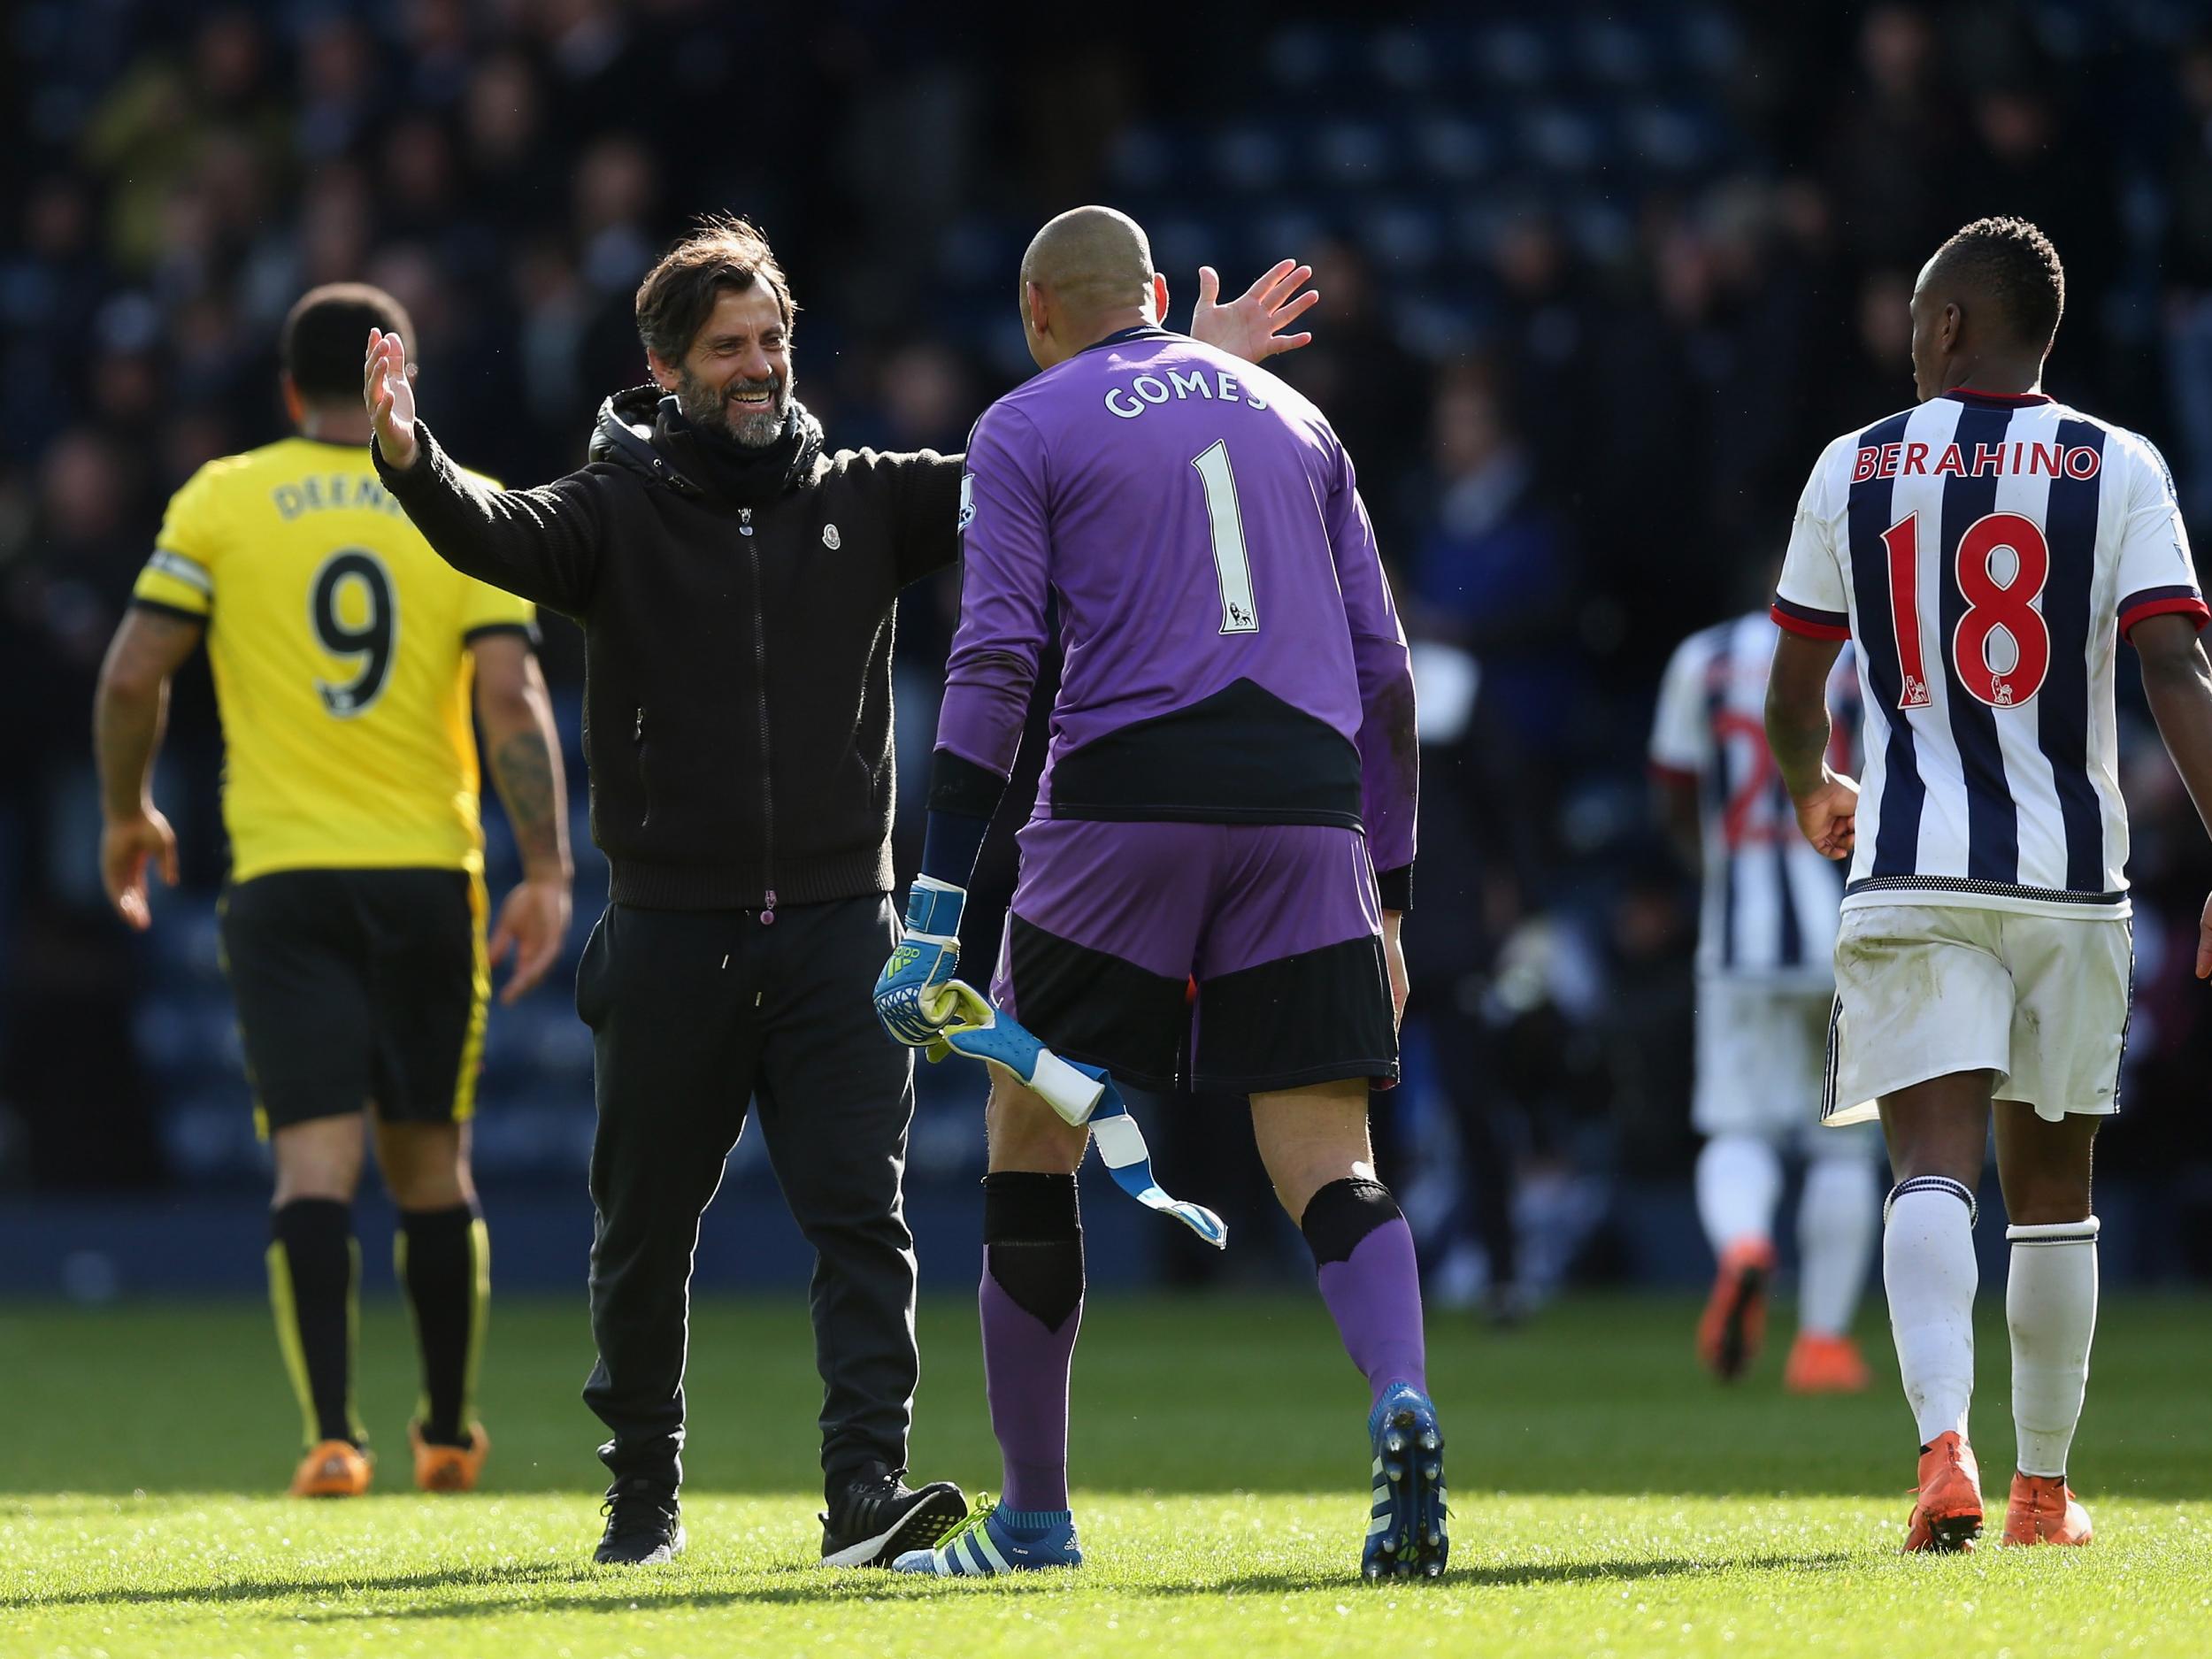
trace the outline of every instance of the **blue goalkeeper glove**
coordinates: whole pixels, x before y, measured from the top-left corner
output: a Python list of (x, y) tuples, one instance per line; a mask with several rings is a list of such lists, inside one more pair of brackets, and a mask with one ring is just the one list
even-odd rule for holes
[(879, 974), (872, 996), (879, 1017), (893, 1038), (910, 1047), (927, 1047), (939, 1040), (943, 1027), (956, 1017), (959, 1004), (942, 988), (953, 979), (959, 952), (957, 932), (966, 896), (964, 889), (918, 874), (913, 881), (901, 941)]

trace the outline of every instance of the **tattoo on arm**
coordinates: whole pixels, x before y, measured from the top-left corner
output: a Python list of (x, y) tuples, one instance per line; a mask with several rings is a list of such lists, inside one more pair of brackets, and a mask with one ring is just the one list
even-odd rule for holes
[(499, 742), (491, 757), (493, 771), (526, 870), (533, 873), (558, 872), (566, 869), (565, 826), (562, 813), (561, 788), (544, 736), (534, 727), (512, 733)]

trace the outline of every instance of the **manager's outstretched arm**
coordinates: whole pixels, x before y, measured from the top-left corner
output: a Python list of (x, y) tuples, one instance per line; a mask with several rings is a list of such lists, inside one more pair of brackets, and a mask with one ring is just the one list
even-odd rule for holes
[(529, 490), (491, 489), (455, 465), (416, 414), (415, 372), (401, 337), (372, 330), (365, 359), (364, 398), (373, 423), (372, 455), (380, 478), (442, 558), (466, 574), (568, 616), (580, 618), (589, 610), (595, 580), (601, 532), (591, 491), (580, 485), (581, 474)]

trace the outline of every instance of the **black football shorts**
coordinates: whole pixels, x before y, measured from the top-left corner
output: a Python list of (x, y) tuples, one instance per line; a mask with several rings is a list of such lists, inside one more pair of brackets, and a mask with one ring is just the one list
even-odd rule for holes
[(298, 869), (267, 873), (228, 887), (220, 908), (220, 937), (262, 1135), (303, 1121), (373, 1109), (386, 1122), (442, 1123), (465, 1120), (472, 1112), (490, 982), (485, 952), (486, 896), (480, 879), (457, 869)]

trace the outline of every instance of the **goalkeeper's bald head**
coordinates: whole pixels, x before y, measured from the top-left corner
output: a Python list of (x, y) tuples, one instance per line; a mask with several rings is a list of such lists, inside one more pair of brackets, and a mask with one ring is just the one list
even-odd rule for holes
[(1032, 355), (1041, 368), (1048, 368), (1098, 340), (1126, 327), (1157, 322), (1165, 313), (1167, 296), (1165, 280), (1154, 268), (1148, 238), (1141, 227), (1127, 215), (1109, 207), (1087, 204), (1051, 219), (1033, 237), (1021, 262), (1021, 296), (1024, 327)]

